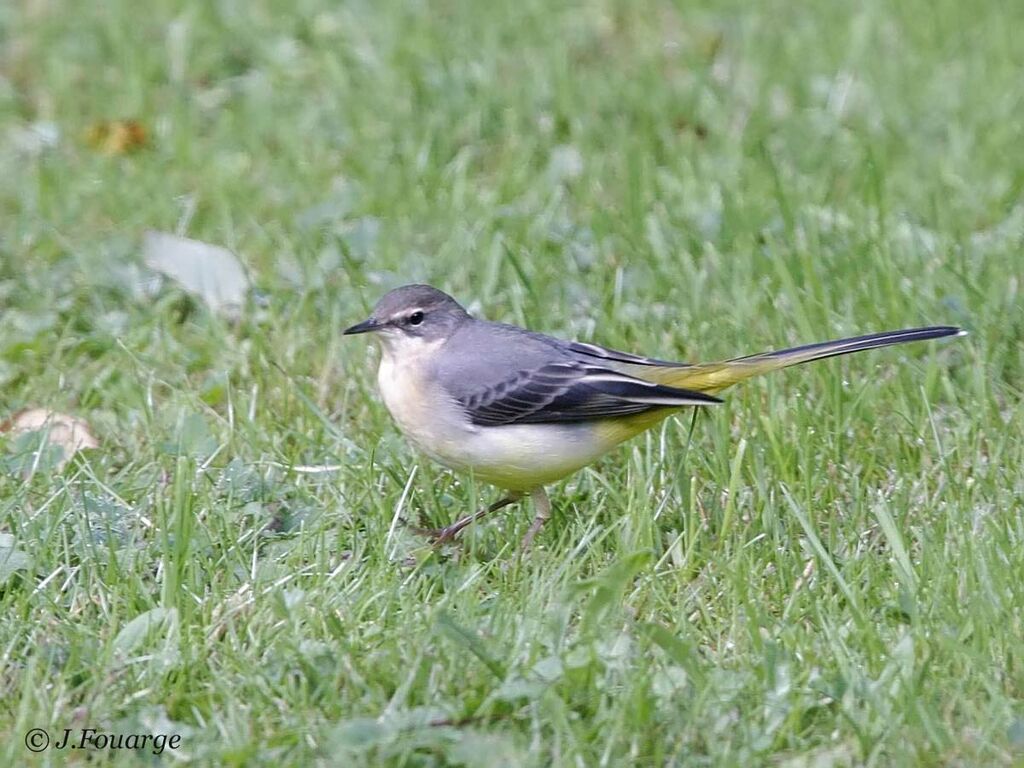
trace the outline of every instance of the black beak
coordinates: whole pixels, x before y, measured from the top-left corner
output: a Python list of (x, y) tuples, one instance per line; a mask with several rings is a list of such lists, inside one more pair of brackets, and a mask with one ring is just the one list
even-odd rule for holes
[(342, 335), (351, 335), (372, 332), (379, 330), (382, 326), (377, 320), (371, 317), (344, 330)]

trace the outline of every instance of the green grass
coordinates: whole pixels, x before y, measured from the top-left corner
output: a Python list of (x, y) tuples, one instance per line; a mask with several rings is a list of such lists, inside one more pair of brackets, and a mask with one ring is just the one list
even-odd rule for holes
[[(1024, 104), (1023, 5), (983, 0), (844, 3), (458, 2), (65, 2), (37, 0), (0, 6), (0, 416), (33, 405), (86, 418), (102, 444), (58, 471), (45, 460), (29, 472), (31, 441), (0, 437), (0, 534), (25, 557), (0, 588), (0, 765), (60, 764), (83, 755), (24, 748), (29, 728), (182, 734), (180, 754), (200, 764), (589, 765), (1019, 765), (1024, 759), (1024, 301), (1024, 157), (1020, 142)], [(671, 421), (552, 490), (556, 515), (525, 560), (514, 549), (530, 518), (522, 507), (469, 531), (460, 550), (428, 551), (407, 524), (443, 524), (496, 496), (421, 460), (404, 444), (374, 392), (375, 354), (363, 340), (340, 337), (388, 287), (415, 280), (436, 283), (490, 318), (669, 358), (712, 359), (860, 332), (927, 323), (961, 323), (969, 338), (886, 350), (788, 371), (729, 392), (728, 404), (700, 416), (688, 451), (689, 416)], [(258, 293), (237, 324), (214, 316), (172, 286), (147, 294), (139, 247), (145, 229), (174, 231), (234, 249), (252, 274)], [(108, 157), (85, 139), (92, 125), (120, 117), (140, 120), (151, 136), (146, 149)], [(31, 126), (58, 129), (56, 145), (32, 148)], [(118, 766), (158, 761), (147, 751), (111, 755)]]

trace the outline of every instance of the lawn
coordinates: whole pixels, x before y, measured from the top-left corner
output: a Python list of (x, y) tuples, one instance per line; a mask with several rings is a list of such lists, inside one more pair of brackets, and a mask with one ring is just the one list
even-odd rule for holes
[[(82, 418), (99, 444), (63, 461), (43, 433), (0, 434), (0, 765), (86, 764), (83, 750), (56, 748), (63, 731), (180, 736), (176, 749), (95, 749), (100, 764), (587, 766), (593, 765), (964, 766), (1024, 764), (1024, 46), (1024, 4), (991, 0), (866, 2), (435, 2), (25, 0), (0, 5), (0, 421), (31, 407)], [(551, 489), (555, 513), (527, 558), (516, 550), (532, 511), (520, 506), (469, 530), (461, 545), (431, 550), (411, 527), (450, 523), (498, 492), (429, 464), (404, 443), (375, 392), (376, 352), (364, 337), (340, 336), (391, 286), (432, 282), (488, 318), (664, 358), (703, 361), (865, 332), (925, 324), (961, 324), (971, 335), (817, 363), (746, 383), (692, 423), (687, 412)], [(143, 264), (146, 231), (168, 232), (230, 249), (253, 282), (240, 312), (218, 312)], [(26, 735), (44, 728), (51, 747), (32, 753)]]

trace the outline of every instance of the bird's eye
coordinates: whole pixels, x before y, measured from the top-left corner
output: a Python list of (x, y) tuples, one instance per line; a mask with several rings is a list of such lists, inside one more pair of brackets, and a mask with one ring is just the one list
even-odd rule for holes
[(420, 325), (424, 319), (424, 313), (421, 311), (416, 311), (409, 315), (408, 319), (408, 323), (411, 325), (416, 326)]

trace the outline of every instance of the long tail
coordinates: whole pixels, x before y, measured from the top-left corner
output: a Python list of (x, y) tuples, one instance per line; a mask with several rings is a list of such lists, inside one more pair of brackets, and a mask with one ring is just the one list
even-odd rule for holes
[(721, 362), (677, 367), (668, 366), (651, 371), (643, 377), (652, 381), (684, 389), (707, 393), (714, 393), (753, 376), (812, 361), (898, 344), (966, 334), (960, 328), (949, 326), (928, 327), (884, 332), (813, 344), (737, 358)]

